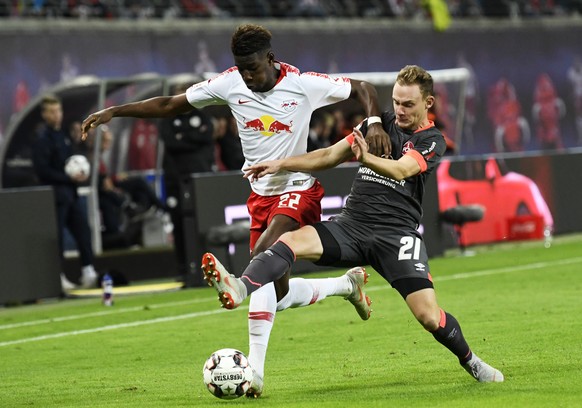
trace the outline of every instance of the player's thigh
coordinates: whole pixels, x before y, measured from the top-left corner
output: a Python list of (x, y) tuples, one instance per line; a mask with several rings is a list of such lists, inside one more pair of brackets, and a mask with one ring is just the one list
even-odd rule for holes
[(259, 253), (264, 251), (277, 241), (281, 235), (287, 232), (296, 230), (300, 226), (298, 221), (285, 215), (279, 214), (273, 217), (266, 230), (261, 233), (252, 249), (252, 256), (255, 256)]
[(319, 236), (323, 249), (323, 253), (321, 258), (316, 263), (323, 266), (349, 267), (354, 266), (371, 264), (364, 249), (371, 246), (370, 238), (373, 237), (373, 230), (367, 225), (363, 223), (355, 221), (348, 217), (340, 215), (331, 220), (319, 223), (314, 226)]
[(321, 200), (324, 194), (324, 189), (317, 180), (309, 190), (289, 192), (276, 196), (262, 196), (252, 193), (247, 202), (247, 206), (251, 215), (251, 250), (254, 255), (265, 250), (277, 240), (282, 233), (295, 230), (305, 225), (311, 225), (319, 221), (321, 212)]
[(319, 259), (323, 252), (322, 244), (319, 236), (314, 227), (307, 225), (295, 231), (285, 233), (281, 236), (280, 240), (290, 247), (293, 252), (294, 252), (296, 259), (301, 259), (315, 261)]
[(395, 280), (410, 278), (431, 279), (426, 248), (421, 236), (416, 230), (399, 226), (389, 227), (385, 226), (377, 229), (373, 240), (373, 244), (368, 248), (368, 255), (371, 264), (391, 285)]

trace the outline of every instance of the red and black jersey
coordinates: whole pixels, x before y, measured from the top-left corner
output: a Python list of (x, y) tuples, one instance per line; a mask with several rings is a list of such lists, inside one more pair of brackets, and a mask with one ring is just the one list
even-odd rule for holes
[[(435, 168), (446, 149), (446, 142), (441, 132), (436, 128), (432, 122), (430, 126), (413, 131), (406, 131), (396, 125), (394, 113), (383, 113), (382, 118), (383, 128), (390, 137), (392, 148), (391, 157), (386, 160), (397, 160), (406, 154), (412, 155), (418, 162), (421, 168), (421, 172), (415, 176), (399, 181), (380, 175), (363, 165), (359, 168), (343, 212), (350, 217), (371, 224), (410, 225), (419, 226), (422, 213), (422, 202), (426, 180)], [(365, 120), (361, 126), (361, 131), (366, 134), (367, 127)]]

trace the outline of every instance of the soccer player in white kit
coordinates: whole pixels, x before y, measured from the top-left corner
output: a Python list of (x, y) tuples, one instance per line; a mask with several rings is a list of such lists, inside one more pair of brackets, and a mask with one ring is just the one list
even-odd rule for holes
[[(382, 126), (376, 91), (370, 83), (346, 78), (335, 78), (319, 73), (302, 73), (295, 67), (276, 60), (270, 44), (271, 33), (260, 25), (248, 24), (237, 27), (232, 37), (231, 45), (235, 66), (208, 80), (191, 86), (185, 94), (153, 98), (143, 101), (108, 108), (88, 116), (83, 123), (83, 133), (115, 117), (170, 117), (210, 105), (228, 105), (236, 121), (245, 158), (245, 167), (264, 161), (299, 155), (306, 152), (310, 118), (314, 110), (350, 98), (358, 100), (367, 113), (369, 125), (367, 140), (371, 151), (378, 155), (390, 153), (389, 139)], [(363, 320), (369, 319), (371, 302), (362, 289), (368, 277), (362, 268), (355, 267), (341, 277), (326, 279), (289, 279), (289, 271), (278, 281), (265, 286), (252, 294), (249, 307), (249, 363), (256, 373), (247, 396), (259, 397), (263, 390), (264, 366), (268, 342), (276, 311), (312, 304), (329, 296), (342, 296), (353, 304)], [(311, 174), (303, 172), (284, 172), (265, 177), (251, 184), (252, 191), (247, 203), (251, 219), (250, 244), (252, 258), (265, 250), (284, 233), (319, 221), (321, 213), (320, 201), (324, 193), (322, 186)], [(217, 261), (209, 253), (204, 259), (203, 268)]]

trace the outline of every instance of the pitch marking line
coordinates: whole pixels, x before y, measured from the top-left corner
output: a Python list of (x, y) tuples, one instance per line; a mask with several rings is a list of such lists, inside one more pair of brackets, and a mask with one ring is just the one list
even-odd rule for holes
[[(490, 269), (478, 271), (454, 274), (452, 275), (440, 277), (433, 277), (433, 280), (439, 282), (470, 278), (487, 276), (500, 274), (516, 272), (533, 269), (541, 269), (549, 267), (563, 266), (582, 262), (582, 257), (578, 257), (574, 258), (564, 259), (550, 262), (542, 262), (510, 267), (494, 269)], [(366, 287), (366, 292), (370, 292), (389, 288), (389, 286), (374, 286), (370, 288)]]
[[(21, 339), (12, 341), (0, 342), (0, 347), (25, 343), (65, 337), (99, 332), (147, 325), (166, 322), (186, 319), (223, 313), (229, 311), (226, 309), (219, 309), (210, 311), (199, 312), (175, 316), (162, 317), (149, 320), (124, 323), (114, 325), (104, 326), (97, 328), (71, 331), (67, 332), (63, 332), (35, 337)], [(242, 310), (248, 309), (248, 307), (238, 307)]]
[[(111, 330), (127, 328), (186, 319), (217, 314), (227, 312), (226, 308), (211, 311), (199, 312), (175, 316), (163, 317), (149, 320), (145, 320), (106, 326), (90, 329), (63, 332), (47, 335), (3, 342), (0, 342), (0, 347), (38, 341), (83, 334), (87, 334)], [(434, 280), (443, 281), (461, 279), (494, 275), (521, 271), (531, 269), (540, 269), (552, 266), (552, 267), (573, 264), (582, 262), (582, 257), (547, 262), (543, 262), (504, 268), (486, 270), (456, 274), (440, 278)], [(366, 291), (374, 291), (390, 288), (385, 285), (379, 285), (370, 288)], [(115, 312), (95, 312), (83, 316), (111, 314)], [(126, 308), (120, 312), (140, 310), (144, 307)], [(209, 301), (212, 299), (198, 299), (197, 302), (204, 302)], [(172, 302), (175, 304), (187, 304), (188, 300), (181, 302)], [(237, 309), (238, 310), (248, 310), (248, 305)], [(81, 318), (82, 314), (68, 317), (71, 318)], [(62, 320), (71, 320), (63, 316)], [(50, 321), (54, 321), (57, 319), (46, 319)], [(160, 305), (156, 307), (164, 307)]]
[(66, 321), (111, 315), (131, 312), (142, 311), (146, 309), (158, 309), (170, 307), (200, 303), (206, 303), (215, 300), (215, 296), (211, 298), (200, 298), (191, 300), (179, 301), (156, 304), (114, 309), (103, 311), (52, 318), (30, 321), (0, 325), (0, 330), (10, 329), (15, 328)]

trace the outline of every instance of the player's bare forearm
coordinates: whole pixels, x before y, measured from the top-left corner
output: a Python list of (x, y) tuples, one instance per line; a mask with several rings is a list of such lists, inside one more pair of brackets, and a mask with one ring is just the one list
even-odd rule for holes
[(290, 157), (286, 158), (281, 161), (281, 169), (289, 171), (314, 171), (323, 170), (335, 167), (348, 159), (352, 155), (349, 143), (343, 139), (333, 145), (326, 148), (318, 149), (299, 156)]
[(156, 97), (136, 102), (110, 107), (94, 113), (90, 115), (83, 121), (82, 126), (83, 137), (85, 137), (90, 128), (94, 128), (100, 125), (108, 122), (115, 117), (155, 118), (171, 117), (194, 109), (187, 101), (185, 94), (180, 95), (163, 97)]
[(268, 174), (273, 174), (282, 171), (289, 171), (308, 172), (322, 170), (332, 168), (352, 157), (352, 153), (349, 145), (346, 140), (342, 140), (329, 147), (312, 151), (302, 155), (290, 157), (278, 160), (259, 163), (255, 164), (243, 169), (244, 177), (248, 178), (252, 181)]
[[(350, 79), (352, 86), (352, 92), (350, 97), (357, 99), (365, 110), (368, 118), (373, 116), (380, 117), (381, 113), (379, 106), (377, 92), (374, 86), (368, 82)], [(379, 156), (389, 156), (391, 151), (391, 145), (389, 137), (383, 128), (381, 123), (370, 124), (367, 131), (366, 140), (368, 144), (370, 153)]]
[(383, 128), (381, 123), (374, 123), (376, 124), (369, 125), (367, 129), (367, 133), (365, 139), (369, 147), (369, 151), (373, 154), (380, 157), (389, 157), (391, 152), (391, 144), (390, 139), (388, 135)]
[(381, 112), (379, 107), (377, 91), (373, 85), (365, 81), (358, 80), (354, 79), (350, 79), (352, 89), (351, 91), (350, 98), (358, 100), (364, 109), (367, 116), (380, 116)]

